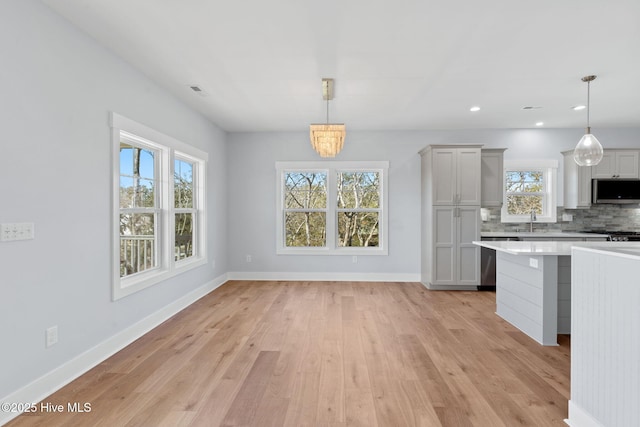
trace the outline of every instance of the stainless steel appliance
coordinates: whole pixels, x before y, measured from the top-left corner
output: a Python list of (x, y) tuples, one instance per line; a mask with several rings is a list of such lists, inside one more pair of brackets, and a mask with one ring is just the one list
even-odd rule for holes
[(640, 180), (636, 179), (594, 179), (592, 182), (592, 202), (596, 204), (633, 204), (640, 203)]
[(640, 241), (640, 232), (608, 232), (609, 236), (609, 240), (614, 241)]
[[(496, 250), (483, 247), (481, 249), (481, 283), (478, 287), (479, 291), (496, 291)], [(485, 241), (518, 241), (519, 237), (494, 237), (490, 238), (484, 237), (480, 240)]]
[(630, 231), (617, 231), (595, 230), (589, 230), (583, 232), (590, 233), (605, 234), (609, 236), (607, 240), (610, 241), (628, 241), (635, 242), (640, 241), (640, 232)]

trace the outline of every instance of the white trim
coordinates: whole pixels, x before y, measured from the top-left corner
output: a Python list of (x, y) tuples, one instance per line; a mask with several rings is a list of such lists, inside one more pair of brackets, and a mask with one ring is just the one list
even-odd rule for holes
[(208, 161), (208, 153), (198, 149), (175, 138), (128, 118), (111, 111), (110, 120), (110, 124), (112, 128), (125, 131), (162, 145), (169, 146), (178, 151), (188, 155)]
[(536, 223), (557, 223), (557, 179), (558, 161), (553, 159), (533, 159), (531, 160), (505, 160), (503, 166), (503, 202), (501, 210), (501, 223), (527, 223), (531, 220), (529, 215), (511, 215), (507, 213), (508, 206), (504, 182), (506, 172), (512, 170), (542, 170), (544, 173), (544, 191), (541, 195), (544, 201), (543, 203), (544, 211), (542, 215), (537, 215)]
[(568, 419), (564, 420), (567, 425), (574, 427), (605, 427), (601, 423), (596, 420), (587, 412), (578, 405), (571, 400), (569, 400), (568, 405)]
[[(205, 284), (143, 319), (49, 372), (27, 385), (5, 397), (0, 398), (0, 402), (38, 402), (82, 375), (154, 328), (228, 281), (226, 273)], [(21, 414), (0, 412), (0, 426)]]
[(504, 159), (504, 167), (506, 171), (509, 168), (523, 169), (530, 168), (558, 168), (559, 164), (558, 160), (552, 159), (534, 159), (526, 160), (522, 159), (516, 160), (512, 160)]
[[(208, 153), (200, 150), (133, 120), (112, 112), (110, 119), (112, 130), (112, 204), (111, 208), (112, 212), (112, 300), (116, 300), (149, 287), (183, 272), (208, 263), (206, 241), (206, 214), (207, 204), (205, 187)], [(119, 188), (120, 171), (119, 167), (120, 143), (122, 136), (132, 144), (154, 150), (157, 154), (155, 159), (154, 178), (156, 186), (156, 219), (155, 223), (156, 267), (124, 278), (120, 278), (120, 252), (119, 217), (120, 211)], [(184, 260), (175, 261), (173, 236), (175, 227), (175, 207), (173, 202), (174, 186), (173, 176), (175, 159), (192, 162), (194, 167), (193, 173), (194, 187), (194, 256)]]
[(420, 274), (400, 273), (360, 273), (338, 272), (228, 272), (228, 280), (254, 280), (263, 281), (267, 280), (274, 281), (350, 281), (373, 282), (420, 282)]

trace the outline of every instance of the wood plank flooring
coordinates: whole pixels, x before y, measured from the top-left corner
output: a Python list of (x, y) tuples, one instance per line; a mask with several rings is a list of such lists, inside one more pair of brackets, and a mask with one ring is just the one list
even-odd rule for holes
[(542, 347), (495, 315), (495, 294), (490, 292), (428, 291), (420, 283), (230, 281), (49, 397), (44, 402), (65, 405), (76, 402), (91, 404), (91, 413), (24, 414), (7, 425), (12, 426), (454, 426), (564, 426), (569, 395), (570, 348), (568, 336), (560, 336), (560, 347)]

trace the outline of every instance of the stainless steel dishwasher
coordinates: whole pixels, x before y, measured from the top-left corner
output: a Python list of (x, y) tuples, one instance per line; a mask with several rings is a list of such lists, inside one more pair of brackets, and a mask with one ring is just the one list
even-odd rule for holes
[[(479, 291), (496, 291), (496, 251), (489, 248), (481, 247), (481, 283), (478, 287)], [(483, 241), (519, 241), (518, 237), (512, 236), (514, 237), (484, 237), (480, 239)]]

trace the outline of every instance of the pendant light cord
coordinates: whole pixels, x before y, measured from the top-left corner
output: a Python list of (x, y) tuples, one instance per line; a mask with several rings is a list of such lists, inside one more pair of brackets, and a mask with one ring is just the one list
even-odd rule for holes
[(327, 95), (327, 99), (326, 114), (326, 123), (329, 124), (329, 98)]
[(588, 81), (588, 87), (587, 106), (587, 133), (589, 134), (591, 133), (590, 128), (590, 85), (591, 81)]

